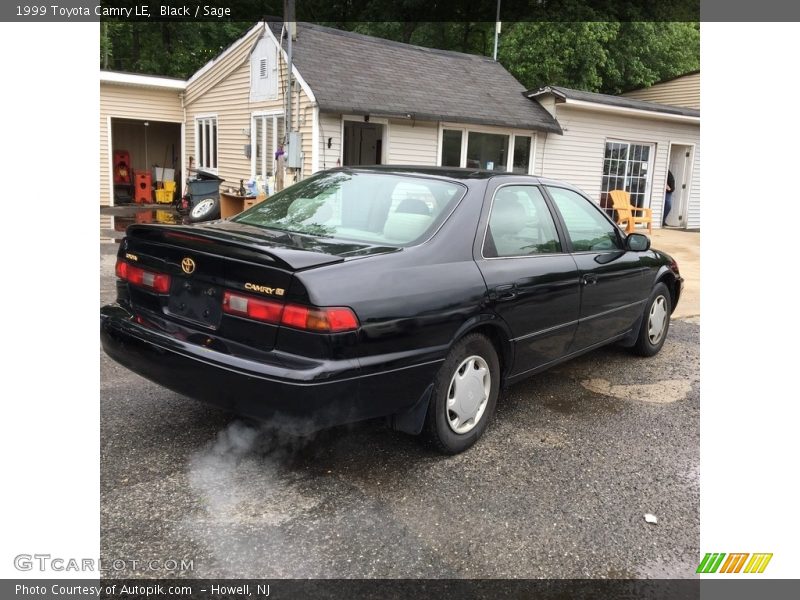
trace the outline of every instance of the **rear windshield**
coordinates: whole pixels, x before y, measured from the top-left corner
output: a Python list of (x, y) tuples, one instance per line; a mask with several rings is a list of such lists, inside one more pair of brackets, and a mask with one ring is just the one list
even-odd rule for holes
[(232, 219), (234, 221), (271, 229), (348, 240), (398, 246), (412, 245), (426, 240), (447, 217), (467, 190), (464, 186), (453, 182), (403, 175), (339, 171), (330, 171), (318, 174), (287, 188)]

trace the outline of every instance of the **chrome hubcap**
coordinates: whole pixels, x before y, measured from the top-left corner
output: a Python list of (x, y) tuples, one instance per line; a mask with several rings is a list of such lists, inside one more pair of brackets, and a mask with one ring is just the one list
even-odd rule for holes
[(650, 310), (648, 322), (648, 332), (649, 340), (652, 345), (658, 344), (665, 332), (668, 318), (667, 303), (665, 296), (658, 296), (653, 303)]
[(192, 210), (192, 216), (197, 218), (205, 215), (210, 212), (210, 211), (214, 205), (214, 199), (204, 199), (197, 204)]
[(482, 357), (475, 355), (465, 359), (456, 370), (450, 382), (447, 399), (447, 417), (450, 428), (456, 433), (461, 434), (467, 433), (479, 423), (486, 409), (491, 389), (491, 378), (488, 365)]

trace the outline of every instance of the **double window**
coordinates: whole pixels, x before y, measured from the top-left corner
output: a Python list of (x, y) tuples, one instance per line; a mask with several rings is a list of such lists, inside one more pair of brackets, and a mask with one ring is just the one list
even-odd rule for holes
[(275, 153), (282, 143), (285, 133), (284, 114), (261, 114), (253, 116), (251, 132), (253, 132), (253, 146), (251, 152), (251, 171), (254, 178), (259, 176), (267, 178), (275, 173)]
[(442, 132), (441, 155), (441, 166), (476, 168), (496, 171), (526, 174), (531, 172), (532, 137), (528, 135), (488, 133), (490, 132), (445, 128)]
[(196, 156), (199, 169), (215, 172), (218, 168), (217, 159), (217, 116), (202, 116), (195, 119), (196, 125)]

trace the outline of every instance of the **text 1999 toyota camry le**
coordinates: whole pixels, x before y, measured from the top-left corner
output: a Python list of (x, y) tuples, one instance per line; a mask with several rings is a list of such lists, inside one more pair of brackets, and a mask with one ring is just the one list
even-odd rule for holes
[(394, 428), (416, 434), (423, 432), (444, 452), (457, 453), (471, 446), (484, 432), (494, 412), (499, 389), (577, 355), (616, 341), (647, 357), (660, 351), (683, 285), (675, 260), (650, 248), (649, 238), (639, 234), (626, 235), (590, 200), (568, 184), (542, 178), (468, 170), (375, 167), (329, 170), (298, 183), (232, 219), (192, 226), (131, 225), (116, 261), (118, 302), (101, 308), (101, 337), (106, 353), (126, 367), (168, 388), (243, 415), (304, 428), (318, 428), (384, 416)]

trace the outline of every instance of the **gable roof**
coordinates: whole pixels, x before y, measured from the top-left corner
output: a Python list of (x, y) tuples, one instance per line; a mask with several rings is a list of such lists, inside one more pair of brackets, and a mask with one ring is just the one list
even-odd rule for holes
[[(561, 129), (554, 117), (538, 103), (524, 97), (525, 88), (500, 64), (486, 57), (421, 47), (307, 23), (297, 22), (297, 38), (293, 43), (293, 63), (311, 89), (321, 110), (349, 114), (361, 114), (512, 127), (561, 133)], [(280, 39), (281, 23), (272, 21), (269, 26), (276, 38)]]
[(624, 97), (572, 89), (559, 86), (547, 86), (525, 92), (527, 97), (533, 99), (550, 94), (556, 97), (557, 101), (565, 102), (574, 101), (596, 104), (624, 109), (628, 109), (673, 116), (699, 119), (700, 111), (696, 109), (686, 108)]

